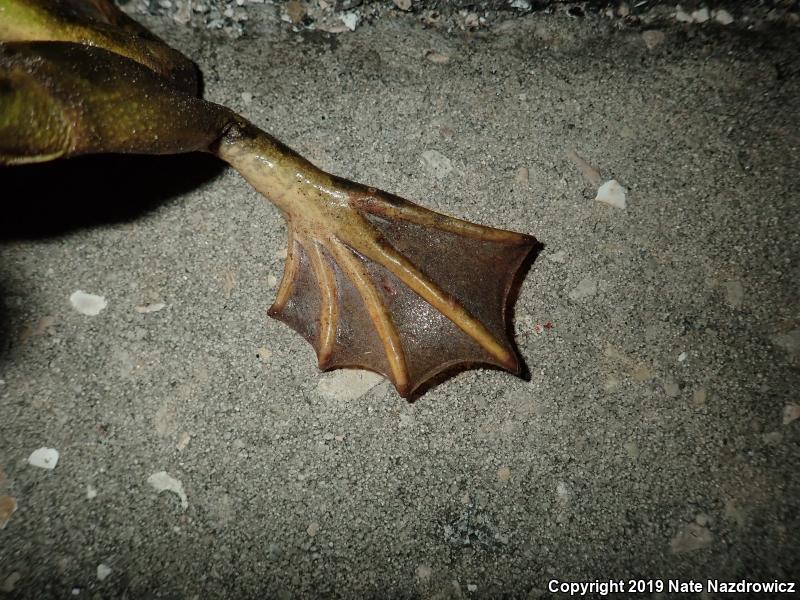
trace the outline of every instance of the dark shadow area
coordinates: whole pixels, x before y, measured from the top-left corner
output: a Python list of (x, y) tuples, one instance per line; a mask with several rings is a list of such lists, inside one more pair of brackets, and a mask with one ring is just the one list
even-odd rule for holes
[[(185, 193), (213, 179), (221, 173), (226, 165), (208, 154), (192, 154), (161, 156), (129, 155), (98, 155), (40, 164), (0, 168), (0, 196), (3, 201), (4, 216), (0, 221), (0, 244), (17, 240), (32, 240), (64, 235), (85, 228), (133, 221), (175, 196)], [(10, 291), (7, 281), (3, 282), (3, 269), (0, 263), (0, 356), (5, 356), (12, 345), (13, 327), (4, 299)]]
[(129, 222), (145, 214), (170, 198), (187, 192), (219, 175), (224, 168), (224, 163), (209, 155), (195, 153), (191, 154), (160, 156), (130, 155), (97, 155), (39, 164), (0, 168), (0, 190), (4, 203), (5, 216), (0, 222), (0, 242), (8, 240), (34, 239), (62, 235), (84, 228), (107, 224)]
[[(530, 370), (519, 350), (514, 333), (515, 308), (522, 284), (526, 278), (533, 264), (546, 245), (537, 240), (529, 253), (520, 265), (514, 277), (508, 295), (506, 309), (506, 333), (513, 350), (519, 361), (519, 371), (513, 374), (525, 381), (530, 381)], [(506, 370), (496, 366), (483, 363), (475, 363), (463, 362), (446, 369), (424, 382), (418, 387), (405, 399), (412, 404), (423, 396), (430, 390), (460, 373), (476, 368), (506, 372)]]

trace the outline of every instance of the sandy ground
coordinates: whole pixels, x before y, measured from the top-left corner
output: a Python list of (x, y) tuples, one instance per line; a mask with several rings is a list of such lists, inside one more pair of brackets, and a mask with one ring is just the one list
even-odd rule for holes
[[(223, 42), (157, 18), (147, 23), (202, 66), (208, 98), (234, 107), (328, 171), (383, 188), (462, 218), (533, 234), (545, 245), (522, 286), (516, 308), (517, 344), (530, 372), (529, 382), (495, 370), (462, 373), (409, 404), (384, 381), (352, 374), (320, 375), (311, 347), (284, 325), (264, 316), (281, 275), (286, 229), (279, 215), (234, 173), (203, 157), (80, 160), (28, 172), (27, 184), (6, 187), (0, 258), (0, 493), (18, 504), (0, 535), (0, 589), (12, 598), (401, 597), (442, 598), (551, 597), (549, 581), (701, 580), (704, 598), (718, 597), (706, 580), (796, 581), (799, 571), (800, 347), (798, 190), (800, 186), (799, 43), (797, 28), (665, 24), (656, 35), (610, 20), (537, 14), (479, 33), (426, 30), (410, 17), (388, 17), (336, 36), (290, 32), (276, 20), (264, 35)], [(628, 190), (625, 209), (594, 202), (598, 181), (569, 151)], [(108, 305), (96, 316), (81, 315), (69, 301), (76, 290), (103, 296)], [(29, 465), (28, 456), (42, 446), (61, 454), (52, 471)], [(428, 150), (441, 154), (438, 169), (421, 158)]]

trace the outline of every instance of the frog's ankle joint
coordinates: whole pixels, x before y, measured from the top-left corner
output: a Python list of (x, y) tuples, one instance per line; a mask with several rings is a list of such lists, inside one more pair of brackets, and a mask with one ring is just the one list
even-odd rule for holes
[(258, 130), (246, 121), (234, 115), (232, 119), (226, 123), (222, 129), (219, 137), (215, 142), (214, 147), (224, 143), (232, 144), (243, 140), (244, 139), (256, 137)]

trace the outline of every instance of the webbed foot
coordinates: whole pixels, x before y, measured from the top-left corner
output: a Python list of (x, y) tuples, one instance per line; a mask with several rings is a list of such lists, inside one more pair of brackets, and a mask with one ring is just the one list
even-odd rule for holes
[(220, 154), (284, 212), (290, 228), (286, 267), (270, 315), (288, 324), (314, 346), (322, 370), (346, 367), (366, 368), (388, 377), (405, 398), (429, 379), (456, 366), (489, 364), (517, 373), (520, 364), (507, 334), (507, 300), (518, 269), (537, 242), (531, 236), (477, 225), (431, 211), (393, 195), (325, 174), (271, 139), (272, 148), (256, 148), (239, 137)]

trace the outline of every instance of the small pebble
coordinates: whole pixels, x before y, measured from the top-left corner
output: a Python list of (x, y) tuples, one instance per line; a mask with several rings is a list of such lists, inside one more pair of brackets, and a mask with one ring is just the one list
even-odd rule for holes
[(467, 590), (472, 593), (476, 592), (478, 588), (478, 586), (474, 584), (467, 584)]
[(396, 7), (404, 11), (409, 11), (412, 6), (412, 0), (393, 0)]
[(52, 470), (56, 467), (59, 459), (59, 454), (56, 449), (43, 447), (36, 450), (30, 455), (27, 461), (30, 465), (40, 468)]
[(681, 352), (681, 353), (678, 357), (678, 362), (685, 362), (688, 357), (687, 353), (685, 352)]
[(95, 498), (96, 498), (98, 493), (96, 488), (92, 485), (87, 483), (86, 488), (86, 499), (91, 500)]
[(308, 527), (307, 528), (307, 534), (311, 537), (315, 537), (318, 532), (320, 528), (320, 524), (315, 521), (311, 523), (310, 523)]

